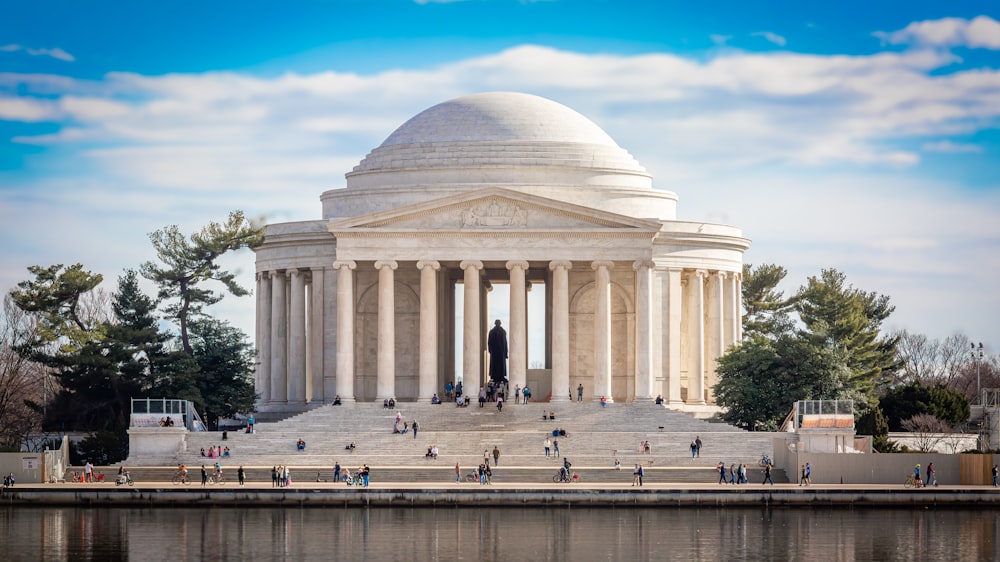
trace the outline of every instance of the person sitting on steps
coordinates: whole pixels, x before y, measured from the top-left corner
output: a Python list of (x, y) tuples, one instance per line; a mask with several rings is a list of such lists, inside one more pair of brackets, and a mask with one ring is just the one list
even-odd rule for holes
[(345, 450), (349, 450), (348, 451), (353, 453), (355, 451), (356, 447), (356, 443), (352, 441), (350, 444), (345, 447)]
[(297, 440), (296, 446), (297, 450), (305, 450), (306, 446), (306, 444), (304, 440), (300, 438), (300, 439)]

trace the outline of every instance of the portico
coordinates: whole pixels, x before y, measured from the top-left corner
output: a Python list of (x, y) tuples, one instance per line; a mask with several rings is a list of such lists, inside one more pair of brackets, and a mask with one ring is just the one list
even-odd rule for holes
[[(344, 401), (428, 400), (449, 381), (461, 380), (470, 394), (483, 383), (488, 362), (485, 335), (492, 322), (486, 311), (486, 293), (491, 282), (509, 283), (509, 386), (531, 384), (536, 398), (564, 401), (581, 382), (589, 399), (615, 401), (651, 400), (659, 394), (673, 407), (711, 403), (715, 359), (741, 337), (740, 271), (748, 242), (735, 227), (675, 221), (676, 195), (650, 187), (648, 174), (589, 120), (554, 102), (522, 94), (471, 95), (430, 108), (402, 126), (348, 175), (348, 187), (323, 194), (324, 220), (268, 225), (264, 244), (257, 251), (257, 387), (262, 411), (299, 411), (340, 398)], [(545, 285), (545, 369), (528, 369), (527, 290), (532, 283)], [(456, 350), (453, 335), (460, 320), (462, 347)], [(480, 138), (455, 141), (459, 129)], [(462, 284), (464, 299), (456, 305), (455, 290)], [(538, 125), (538, 111), (552, 122)]]

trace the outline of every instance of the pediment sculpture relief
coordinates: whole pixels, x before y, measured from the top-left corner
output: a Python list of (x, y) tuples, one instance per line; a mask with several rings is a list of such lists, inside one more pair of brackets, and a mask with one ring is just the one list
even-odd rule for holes
[(461, 217), (461, 227), (473, 226), (488, 227), (523, 227), (527, 225), (527, 210), (510, 203), (500, 202), (494, 199), (462, 210)]

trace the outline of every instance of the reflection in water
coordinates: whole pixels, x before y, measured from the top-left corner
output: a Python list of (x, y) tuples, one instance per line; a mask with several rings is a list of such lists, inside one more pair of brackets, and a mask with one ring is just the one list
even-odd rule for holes
[(93, 509), (85, 508), (7, 508), (0, 510), (0, 528), (6, 560), (272, 560), (439, 560), (663, 560), (667, 559), (854, 560), (999, 560), (1000, 511), (902, 509), (676, 509), (672, 508), (596, 509), (566, 508), (437, 508), (350, 509), (320, 508)]

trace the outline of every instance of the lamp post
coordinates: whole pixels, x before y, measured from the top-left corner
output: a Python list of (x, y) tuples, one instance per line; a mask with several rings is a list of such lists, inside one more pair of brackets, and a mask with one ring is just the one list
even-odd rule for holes
[(972, 355), (973, 360), (976, 362), (977, 374), (977, 397), (982, 405), (980, 377), (981, 363), (983, 355), (983, 344), (979, 341), (978, 346), (974, 343), (971, 343)]

